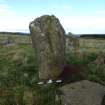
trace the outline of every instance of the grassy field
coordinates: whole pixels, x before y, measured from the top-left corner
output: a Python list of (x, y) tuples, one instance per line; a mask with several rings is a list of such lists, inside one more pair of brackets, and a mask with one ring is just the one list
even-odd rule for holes
[[(54, 85), (50, 85), (46, 87), (42, 87), (35, 84), (38, 82), (38, 74), (37, 67), (35, 59), (36, 58), (34, 50), (31, 44), (23, 44), (26, 43), (30, 43), (30, 36), (26, 36), (10, 35), (12, 36), (4, 35), (6, 36), (0, 35), (0, 42), (9, 40), (13, 40), (14, 41), (10, 44), (0, 44), (0, 105), (46, 105), (59, 105), (59, 101), (55, 102), (55, 95), (57, 91), (57, 87)], [(74, 55), (76, 54), (71, 53), (67, 56), (68, 58), (68, 62), (73, 64), (81, 66), (82, 72), (81, 70), (83, 77), (84, 75), (84, 79), (86, 79), (98, 82), (102, 84), (104, 84), (105, 82), (105, 65), (99, 65), (98, 69), (96, 65), (97, 64), (91, 64), (90, 62), (94, 61), (100, 53), (101, 52), (105, 53), (105, 39), (84, 39), (82, 38), (79, 40), (80, 44), (80, 49), (79, 49), (82, 53), (82, 54), (86, 56), (84, 59), (81, 59), (76, 56)], [(22, 44), (17, 44), (18, 42)], [(79, 78), (77, 77), (76, 77), (74, 78)]]
[[(20, 36), (14, 35), (16, 36), (10, 35), (12, 36), (4, 35), (6, 36), (0, 35), (0, 41), (3, 41), (8, 40), (8, 37), (14, 40), (14, 42), (7, 44), (1, 44), (0, 47), (0, 105), (58, 105), (58, 102), (55, 102), (55, 97), (56, 89), (54, 85), (50, 85), (46, 87), (42, 87), (38, 85), (37, 84), (38, 80), (38, 76), (37, 67), (35, 59), (35, 53), (33, 48), (31, 44), (23, 44), (26, 43), (30, 43), (30, 37), (28, 36)], [(21, 44), (17, 44), (18, 40)]]
[(80, 44), (80, 50), (87, 52), (95, 52), (93, 53), (105, 52), (105, 39), (103, 38), (94, 38), (96, 39), (92, 38), (94, 39), (86, 38), (80, 38), (80, 42), (79, 40)]
[(6, 35), (0, 34), (0, 43), (4, 43), (2, 42), (6, 43), (4, 42), (17, 43), (31, 43), (31, 39), (30, 36), (24, 35)]

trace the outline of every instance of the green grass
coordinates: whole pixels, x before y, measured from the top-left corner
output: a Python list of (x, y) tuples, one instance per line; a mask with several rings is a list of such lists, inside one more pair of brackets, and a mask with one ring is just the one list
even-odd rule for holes
[(7, 41), (9, 40), (14, 42), (17, 43), (30, 43), (31, 41), (31, 40), (30, 36), (18, 35), (1, 35), (0, 33), (0, 42)]
[(105, 52), (105, 39), (104, 38), (102, 39), (103, 38), (91, 39), (81, 38), (80, 41), (80, 49), (81, 51), (90, 52), (99, 53), (100, 51), (103, 52), (101, 51)]
[[(56, 86), (52, 84), (50, 85), (40, 86), (36, 84), (38, 81), (38, 72), (36, 60), (36, 56), (33, 48), (32, 45), (18, 44), (14, 44), (12, 45), (0, 45), (0, 105), (35, 105), (60, 105), (59, 102), (60, 101), (55, 101), (55, 96), (57, 92), (57, 88)], [(97, 65), (89, 63), (92, 62), (96, 59), (100, 52), (104, 52), (105, 50), (105, 40), (101, 39), (80, 39), (80, 50), (83, 57), (81, 58), (77, 56), (72, 52), (68, 53), (67, 58), (67, 62), (76, 66), (79, 66), (81, 69), (81, 73), (84, 78), (85, 79), (93, 81), (98, 82), (104, 85), (105, 77), (105, 65), (99, 65), (98, 69), (97, 66)], [(9, 37), (17, 42), (19, 41), (21, 43), (30, 42), (30, 37), (28, 36), (5, 36), (1, 35), (0, 37), (0, 41), (7, 40), (8, 38)], [(77, 80), (76, 78), (80, 79), (79, 78), (81, 77), (74, 76), (73, 80)]]
[[(37, 84), (38, 80), (38, 72), (37, 68), (36, 59), (35, 53), (33, 48), (32, 45), (19, 44), (15, 44), (11, 45), (1, 45), (0, 48), (0, 105), (30, 105), (52, 105), (58, 105), (58, 102), (55, 102), (55, 98), (56, 90), (57, 89), (55, 85), (42, 86), (38, 86)], [(13, 38), (17, 41), (19, 39), (22, 43), (22, 41), (25, 42), (27, 41), (25, 40), (29, 38), (29, 36), (10, 36)], [(5, 36), (4, 36), (5, 39), (7, 37)], [(3, 36), (1, 36), (2, 37), (3, 39)]]

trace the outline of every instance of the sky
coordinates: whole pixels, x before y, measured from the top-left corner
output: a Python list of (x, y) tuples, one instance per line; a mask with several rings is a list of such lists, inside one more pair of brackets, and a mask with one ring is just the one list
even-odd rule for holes
[(60, 21), (66, 32), (66, 33), (71, 32), (75, 34), (105, 34), (105, 0), (0, 0), (0, 31), (19, 32), (29, 32), (29, 23), (34, 20), (34, 19), (43, 15), (55, 15)]

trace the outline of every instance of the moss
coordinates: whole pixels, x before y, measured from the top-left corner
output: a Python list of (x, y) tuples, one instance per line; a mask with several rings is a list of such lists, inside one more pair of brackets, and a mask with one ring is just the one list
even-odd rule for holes
[(52, 73), (52, 77), (56, 77), (55, 78), (59, 76), (62, 72), (62, 69), (61, 71), (59, 67), (52, 67), (54, 68), (50, 71), (52, 71), (51, 75)]
[(52, 32), (53, 28), (53, 24), (52, 24), (56, 18), (54, 17), (56, 16), (48, 16), (46, 17), (45, 18), (45, 23), (49, 26), (47, 28), (48, 32)]

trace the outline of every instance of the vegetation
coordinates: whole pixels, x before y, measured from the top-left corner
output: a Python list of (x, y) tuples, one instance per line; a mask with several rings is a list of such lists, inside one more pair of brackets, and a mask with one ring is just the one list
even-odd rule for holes
[(0, 32), (0, 35), (14, 35), (12, 36), (17, 35), (29, 35), (29, 33), (25, 33), (17, 32)]
[[(3, 44), (9, 44), (7, 43), (11, 44), (16, 43), (14, 44), (18, 43), (22, 44), (20, 43), (24, 44), (27, 43), (31, 43), (31, 41), (30, 36), (26, 35), (17, 35), (19, 34), (12, 35), (6, 34), (8, 33), (4, 34), (0, 33), (0, 45)], [(12, 34), (13, 34), (13, 33), (12, 32)]]
[(82, 38), (91, 38), (89, 39), (94, 38), (105, 38), (105, 34), (83, 34), (79, 36)]
[[(76, 65), (74, 66), (80, 67), (81, 71), (79, 72), (81, 72), (81, 76), (85, 79), (92, 81), (97, 82), (103, 85), (105, 85), (105, 64), (102, 64), (98, 65), (93, 62), (97, 59), (97, 56), (99, 55), (92, 53), (88, 54), (87, 57), (86, 55), (84, 59), (78, 57), (73, 54), (68, 56), (68, 57), (67, 61), (71, 64)], [(80, 76), (78, 79), (81, 78)]]
[[(44, 85), (37, 85), (38, 80), (38, 76), (37, 65), (35, 59), (35, 54), (31, 44), (22, 44), (17, 44), (16, 43), (9, 45), (10, 44), (4, 45), (0, 45), (0, 105), (60, 105), (60, 101), (55, 99), (55, 96), (57, 92), (57, 86), (53, 85), (54, 84)], [(80, 52), (79, 56), (75, 55), (75, 53), (73, 52), (69, 52), (67, 55), (67, 62), (76, 66), (79, 66), (81, 69), (81, 74), (83, 77), (83, 79), (85, 79), (101, 83), (101, 84), (105, 85), (105, 64), (100, 64), (98, 67), (97, 64), (93, 63), (96, 60), (100, 53), (105, 51), (105, 40), (103, 39), (82, 39), (84, 38), (80, 39)], [(29, 40), (29, 36), (9, 36), (11, 38), (15, 40), (16, 41), (18, 40), (23, 43)], [(7, 39), (8, 36), (3, 36), (1, 34), (0, 39), (0, 41)], [(78, 80), (74, 78), (81, 78), (76, 76), (72, 79), (76, 80)]]
[[(35, 55), (32, 45), (25, 44), (19, 44), (13, 43), (15, 44), (0, 45), (0, 105), (56, 105), (56, 104), (58, 105), (58, 102), (55, 102), (56, 86), (51, 84), (52, 85), (45, 86), (41, 86), (37, 85), (38, 81), (38, 74), (37, 67), (35, 59)], [(9, 36), (11, 38), (12, 38), (17, 41), (19, 39), (24, 43), (28, 38), (30, 36)], [(1, 40), (3, 37), (4, 36), (1, 36)], [(5, 36), (5, 38), (9, 37), (7, 36)]]

